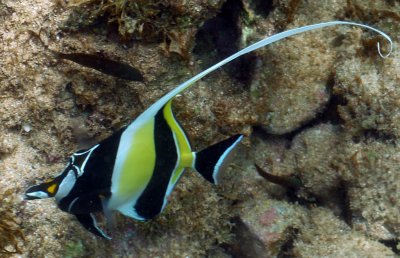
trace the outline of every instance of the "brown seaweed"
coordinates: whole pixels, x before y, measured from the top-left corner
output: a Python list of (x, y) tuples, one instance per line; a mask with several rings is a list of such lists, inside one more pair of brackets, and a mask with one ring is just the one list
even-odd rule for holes
[(53, 51), (58, 58), (69, 60), (76, 63), (86, 67), (91, 68), (106, 74), (119, 78), (131, 81), (143, 81), (143, 76), (139, 70), (125, 63), (116, 61), (98, 56), (98, 55), (82, 53), (71, 53), (67, 54)]
[(17, 223), (9, 213), (4, 211), (0, 211), (0, 255), (9, 255), (17, 253), (22, 253), (18, 245), (19, 240), (25, 240), (22, 231), (18, 227)]

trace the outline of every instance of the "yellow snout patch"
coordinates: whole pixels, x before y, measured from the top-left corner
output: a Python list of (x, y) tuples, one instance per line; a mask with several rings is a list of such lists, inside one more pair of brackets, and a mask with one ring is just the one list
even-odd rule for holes
[(56, 190), (57, 184), (54, 184), (50, 185), (47, 189), (47, 190), (50, 194), (54, 194), (55, 190)]

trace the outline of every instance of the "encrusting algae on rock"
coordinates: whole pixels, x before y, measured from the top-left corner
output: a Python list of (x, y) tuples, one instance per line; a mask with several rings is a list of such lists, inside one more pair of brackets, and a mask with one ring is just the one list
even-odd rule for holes
[[(104, 213), (109, 221), (113, 212), (117, 211), (128, 217), (141, 221), (153, 219), (163, 211), (168, 201), (169, 196), (185, 170), (191, 168), (197, 171), (209, 182), (217, 185), (220, 170), (224, 167), (232, 151), (243, 138), (243, 134), (237, 134), (197, 152), (193, 151), (186, 135), (173, 113), (172, 102), (176, 96), (193, 85), (199, 80), (220, 67), (241, 56), (273, 43), (294, 35), (313, 30), (338, 25), (351, 25), (365, 28), (373, 31), (384, 37), (390, 44), (390, 54), (392, 46), (392, 41), (385, 33), (368, 26), (350, 22), (336, 21), (309, 25), (285, 31), (263, 39), (235, 53), (186, 81), (174, 88), (154, 103), (128, 125), (123, 127), (112, 135), (98, 143), (86, 149), (80, 150), (72, 154), (67, 165), (59, 175), (40, 184), (31, 186), (25, 193), (25, 199), (29, 200), (49, 198), (54, 197), (59, 208), (64, 211), (74, 215), (81, 225), (91, 233), (104, 238), (111, 239), (98, 225), (94, 213)], [(380, 47), (378, 43), (378, 50), (381, 55)]]
[(200, 24), (214, 15), (221, 6), (224, 1), (219, 0), (211, 1), (200, 1), (164, 0), (159, 1), (139, 0), (134, 1), (118, 0), (109, 0), (105, 1), (93, 0), (75, 0), (68, 2), (68, 6), (73, 9), (74, 13), (70, 18), (66, 25), (70, 28), (77, 27), (89, 27), (99, 22), (99, 20), (105, 20), (109, 27), (111, 25), (117, 26), (119, 35), (124, 41), (139, 40), (143, 40), (149, 42), (162, 42), (162, 46), (166, 53), (175, 53), (188, 60), (190, 50), (193, 45), (195, 33)]
[[(3, 179), (9, 184), (10, 175), (17, 175), (25, 180), (10, 181), (20, 194), (33, 180), (43, 180), (62, 168), (64, 157), (78, 148), (81, 142), (95, 142), (108, 136), (178, 83), (200, 71), (208, 56), (189, 55), (189, 62), (165, 56), (157, 44), (143, 44), (140, 39), (123, 46), (115, 41), (115, 22), (105, 31), (102, 21), (82, 30), (65, 29), (64, 23), (70, 12), (63, 1), (32, 1), (4, 1), (0, 2), (3, 28), (0, 33), (6, 54), (0, 56), (3, 65), (0, 70), (1, 90), (5, 93), (1, 105), (2, 130), (10, 136), (17, 151), (7, 156)], [(344, 179), (349, 183), (347, 191), (348, 208), (355, 212), (350, 220), (355, 226), (346, 228), (351, 234), (340, 234), (345, 227), (334, 222), (327, 214), (332, 210), (337, 222), (343, 219), (326, 190), (322, 205), (325, 212), (305, 212), (308, 217), (326, 222), (318, 227), (318, 237), (331, 233), (335, 238), (325, 238), (322, 245), (312, 236), (313, 222), (304, 218), (304, 225), (298, 225), (289, 219), (300, 214), (294, 207), (285, 225), (294, 225), (296, 230), (280, 231), (288, 234), (276, 236), (275, 254), (290, 254), (296, 257), (307, 257), (320, 255), (335, 256), (330, 250), (350, 250), (361, 255), (371, 246), (370, 255), (383, 253), (393, 257), (388, 243), (395, 247), (398, 234), (386, 231), (389, 212), (385, 212), (377, 219), (376, 203), (364, 201), (357, 203), (359, 188), (353, 188), (355, 166), (362, 172), (358, 174), (357, 185), (377, 197), (377, 202), (387, 195), (387, 186), (391, 189), (390, 201), (398, 195), (395, 183), (375, 184), (372, 177), (367, 185), (363, 185), (364, 178), (375, 173), (373, 167), (379, 165), (379, 174), (385, 174), (389, 163), (395, 181), (398, 174), (395, 163), (391, 163), (391, 156), (396, 149), (384, 151), (385, 155), (366, 161), (369, 153), (377, 147), (382, 151), (397, 139), (392, 135), (380, 134), (387, 127), (385, 120), (375, 124), (379, 130), (364, 131), (358, 126), (364, 123), (371, 129), (374, 125), (366, 109), (356, 110), (356, 103), (366, 104), (364, 96), (347, 107), (342, 97), (348, 84), (339, 84), (336, 75), (346, 82), (351, 82), (344, 75), (352, 68), (339, 69), (341, 63), (334, 60), (330, 76), (311, 74), (323, 80), (328, 79), (327, 90), (318, 95), (297, 94), (304, 99), (324, 100), (317, 105), (298, 101), (286, 91), (292, 101), (275, 109), (284, 116), (274, 118), (275, 125), (283, 126), (287, 133), (277, 130), (269, 134), (261, 133), (260, 126), (269, 130), (268, 124), (257, 116), (265, 114), (266, 91), (256, 83), (260, 69), (249, 76), (252, 92), (234, 79), (224, 69), (207, 78), (197, 87), (181, 96), (175, 106), (178, 117), (199, 149), (235, 131), (250, 134), (265, 144), (261, 146), (247, 140), (246, 145), (258, 150), (257, 163), (270, 174), (296, 176), (296, 160), (287, 157), (294, 155), (301, 160), (301, 175), (306, 188), (300, 193), (306, 197), (318, 195), (324, 187), (311, 188), (319, 182), (326, 186)], [(27, 202), (18, 203), (13, 208), (21, 219), (26, 241), (20, 248), (24, 255), (56, 257), (71, 254), (75, 257), (102, 257), (135, 255), (145, 257), (150, 253), (154, 256), (189, 256), (200, 257), (222, 252), (226, 257), (235, 253), (225, 245), (236, 238), (230, 230), (229, 222), (234, 215), (246, 216), (237, 205), (265, 198), (278, 200), (277, 205), (287, 199), (281, 186), (273, 185), (258, 176), (251, 160), (251, 166), (242, 165), (243, 159), (253, 159), (254, 153), (243, 149), (230, 172), (225, 174), (227, 182), (217, 188), (204, 185), (202, 179), (188, 173), (172, 197), (172, 203), (156, 221), (140, 225), (122, 217), (117, 217), (119, 229), (114, 242), (106, 244), (90, 237), (67, 214), (57, 211), (52, 202), (43, 201), (40, 206)], [(237, 41), (242, 46), (271, 34), (291, 28), (322, 21), (337, 19), (353, 20), (372, 25), (394, 36), (398, 30), (389, 17), (382, 15), (385, 8), (395, 12), (400, 4), (396, 1), (307, 1), (282, 0), (269, 5), (265, 1), (229, 0), (225, 2), (243, 2), (247, 9), (258, 8), (251, 23), (235, 23), (240, 32)], [(52, 48), (63, 53), (80, 52), (85, 53), (106, 52), (139, 68), (145, 76), (146, 83), (128, 83), (112, 79), (68, 62), (60, 62), (42, 54), (44, 49), (24, 33), (25, 26), (37, 32), (42, 25), (42, 34), (47, 36)], [(375, 45), (377, 37), (362, 30), (344, 28), (326, 31), (333, 36), (328, 45), (315, 45), (323, 51), (312, 51), (318, 55), (332, 55), (324, 50), (332, 51), (346, 59), (355, 55), (354, 63), (377, 60), (378, 74), (384, 75), (381, 65), (399, 64), (396, 51), (391, 58), (378, 60)], [(286, 66), (303, 67), (298, 65), (302, 55), (308, 55), (313, 48), (305, 48), (298, 58), (289, 61), (276, 57), (277, 70)], [(318, 165), (324, 155), (318, 152), (318, 145), (338, 136), (339, 140), (331, 156), (328, 149), (322, 148), (327, 160)], [(267, 50), (257, 52), (252, 63), (256, 69), (268, 63)], [(285, 110), (293, 103), (300, 104), (294, 110), (300, 119), (291, 124)], [(321, 40), (326, 30), (298, 37), (310, 42)], [(382, 136), (390, 141), (383, 146), (367, 147)], [(346, 140), (352, 145), (344, 155), (335, 156)], [(266, 222), (267, 216), (263, 216), (262, 227), (273, 226), (282, 220)], [(300, 105), (316, 106), (315, 113), (302, 114), (306, 109)], [(299, 132), (303, 132), (297, 140), (296, 150), (287, 150)], [(309, 90), (299, 79), (299, 86), (292, 85), (294, 91)], [(361, 113), (362, 119), (355, 121), (351, 115), (352, 109)], [(360, 3), (356, 13), (349, 9), (349, 3)], [(382, 82), (389, 78), (395, 78), (395, 73), (389, 69)], [(301, 72), (289, 69), (303, 78), (307, 76), (308, 71)], [(30, 132), (20, 131), (24, 124), (30, 125)], [(389, 202), (379, 203), (379, 209), (386, 209)], [(285, 87), (277, 75), (273, 82)], [(346, 111), (339, 113), (333, 111), (344, 106)], [(384, 236), (386, 246), (377, 244)], [(291, 48), (289, 39), (281, 44)], [(281, 205), (291, 207), (300, 204), (290, 203)], [(341, 169), (339, 178), (334, 165)], [(293, 250), (305, 242), (306, 247)], [(353, 87), (369, 87), (368, 83), (360, 85)], [(373, 101), (372, 110), (379, 110)], [(328, 181), (323, 181), (323, 175), (328, 175)], [(266, 162), (262, 157), (271, 154)], [(395, 87), (390, 87), (391, 92), (397, 92)], [(257, 133), (251, 133), (255, 124)], [(348, 53), (354, 46), (357, 51)], [(267, 100), (274, 100), (271, 93)], [(390, 102), (390, 94), (384, 98)], [(363, 235), (359, 239), (354, 232)], [(373, 43), (364, 42), (373, 38)], [(329, 98), (326, 107), (324, 98)], [(347, 129), (353, 129), (350, 136)], [(264, 214), (275, 215), (273, 211)]]
[(8, 204), (2, 199), (6, 193), (3, 193), (0, 197), (0, 257), (3, 257), (3, 255), (20, 254), (22, 253), (20, 246), (24, 241), (24, 237), (23, 233), (20, 228), (21, 225), (17, 222), (14, 214), (10, 211), (11, 205)]

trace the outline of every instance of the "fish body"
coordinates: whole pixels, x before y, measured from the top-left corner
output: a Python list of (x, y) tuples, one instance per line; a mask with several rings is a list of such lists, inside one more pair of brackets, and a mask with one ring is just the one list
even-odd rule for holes
[(88, 149), (78, 151), (71, 155), (69, 162), (63, 172), (52, 180), (38, 185), (33, 186), (26, 191), (25, 198), (29, 200), (43, 198), (54, 197), (60, 209), (76, 216), (78, 220), (87, 230), (101, 237), (110, 238), (97, 225), (94, 213), (101, 212), (119, 211), (126, 216), (142, 221), (154, 218), (165, 208), (169, 196), (186, 168), (194, 168), (206, 179), (212, 183), (216, 184), (218, 180), (218, 174), (224, 162), (234, 148), (242, 139), (243, 135), (235, 135), (204, 150), (197, 153), (192, 151), (189, 141), (184, 131), (172, 113), (171, 101), (169, 101), (155, 113), (146, 111), (128, 126), (123, 128), (104, 140)]
[(78, 151), (72, 154), (66, 167), (58, 176), (41, 184), (30, 187), (25, 193), (26, 200), (54, 197), (60, 209), (76, 216), (77, 220), (89, 231), (98, 236), (109, 238), (97, 225), (94, 213), (103, 212), (107, 215), (111, 211), (118, 211), (127, 216), (140, 221), (151, 219), (158, 215), (165, 207), (169, 196), (186, 168), (192, 168), (201, 174), (205, 179), (214, 184), (218, 183), (218, 174), (224, 166), (232, 152), (242, 139), (242, 134), (235, 135), (198, 152), (192, 151), (188, 138), (172, 112), (172, 101), (177, 95), (214, 70), (242, 55), (287, 37), (307, 31), (340, 24), (359, 26), (373, 30), (386, 38), (392, 45), (389, 37), (382, 32), (366, 25), (348, 22), (336, 21), (306, 26), (283, 32), (264, 39), (234, 54), (179, 85), (158, 100), (128, 125), (89, 149)]
[(90, 68), (94, 69), (106, 74), (119, 78), (131, 81), (143, 81), (143, 76), (139, 70), (123, 62), (120, 62), (106, 58), (98, 56), (98, 55), (82, 53), (64, 53), (52, 51), (58, 58), (69, 60), (84, 66)]

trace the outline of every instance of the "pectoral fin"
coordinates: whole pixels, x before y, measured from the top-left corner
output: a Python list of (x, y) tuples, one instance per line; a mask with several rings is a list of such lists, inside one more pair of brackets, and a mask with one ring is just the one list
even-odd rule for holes
[(96, 220), (92, 212), (87, 214), (77, 214), (75, 215), (78, 220), (85, 229), (98, 236), (104, 238), (111, 240), (111, 237), (110, 237), (102, 230), (98, 227)]

